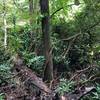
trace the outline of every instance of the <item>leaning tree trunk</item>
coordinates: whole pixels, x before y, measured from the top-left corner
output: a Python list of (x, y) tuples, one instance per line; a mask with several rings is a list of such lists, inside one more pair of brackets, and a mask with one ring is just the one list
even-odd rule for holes
[(41, 23), (42, 21), (42, 29), (43, 37), (44, 49), (44, 53), (46, 61), (46, 65), (44, 71), (44, 81), (48, 81), (47, 80), (49, 81), (53, 79), (53, 66), (52, 55), (51, 50), (50, 37), (50, 33), (49, 29), (50, 25), (49, 20), (49, 1), (47, 0), (40, 0), (40, 2), (41, 14), (43, 15), (42, 19)]

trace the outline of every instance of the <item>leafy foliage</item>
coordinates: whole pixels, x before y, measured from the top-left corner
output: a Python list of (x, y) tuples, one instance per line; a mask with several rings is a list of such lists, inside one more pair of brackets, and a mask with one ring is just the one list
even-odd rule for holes
[(60, 79), (60, 82), (56, 90), (59, 94), (63, 95), (64, 92), (71, 92), (72, 91), (74, 86), (74, 82), (71, 81), (70, 83), (68, 80), (64, 79)]
[(44, 56), (37, 56), (33, 53), (23, 52), (23, 58), (25, 61), (27, 66), (33, 70), (34, 71), (35, 71), (40, 74), (41, 72), (42, 74), (45, 60)]
[[(50, 9), (50, 37), (52, 46), (51, 49), (53, 56), (53, 58), (54, 72), (56, 68), (57, 69), (57, 75), (59, 75), (58, 73), (63, 74), (64, 72), (64, 77), (66, 77), (66, 74), (75, 72), (78, 70), (84, 70), (84, 68), (86, 68), (91, 65), (96, 66), (90, 74), (91, 74), (91, 76), (99, 73), (100, 69), (100, 0), (79, 0), (77, 1), (81, 4), (76, 4), (75, 0), (50, 0), (49, 5)], [(24, 62), (28, 67), (42, 76), (44, 69), (46, 59), (44, 58), (43, 45), (43, 35), (41, 31), (42, 29), (41, 24), (41, 20), (44, 16), (40, 14), (39, 1), (40, 0), (33, 0), (34, 10), (32, 15), (29, 14), (29, 4), (28, 0), (6, 0), (5, 5), (3, 3), (5, 0), (0, 0), (0, 85), (1, 85), (12, 75), (11, 72), (11, 58), (14, 54), (18, 53), (22, 54), (22, 58), (24, 59)], [(72, 92), (74, 86), (74, 82), (70, 82), (66, 79), (64, 79), (61, 77), (62, 78), (56, 90), (59, 94), (63, 94), (65, 92)], [(87, 96), (84, 100), (99, 100), (100, 98), (100, 85), (96, 83), (96, 87), (97, 91), (92, 94)], [(4, 48), (4, 24), (3, 20), (4, 12), (6, 13), (6, 17), (7, 23), (6, 27), (7, 29), (7, 48)], [(76, 37), (71, 39), (70, 38), (80, 33), (81, 34)], [(2, 93), (0, 96), (0, 100), (4, 99), (3, 98)], [(33, 23), (29, 22), (31, 17), (32, 17)], [(86, 77), (81, 81), (88, 80), (86, 75)], [(91, 82), (91, 86), (95, 84)], [(5, 7), (5, 12), (4, 9), (4, 5)], [(6, 81), (10, 84), (10, 82)], [(72, 43), (72, 45), (69, 44)], [(99, 76), (100, 78), (100, 73)]]
[(0, 95), (0, 100), (4, 100), (4, 97), (2, 93)]
[(0, 83), (1, 85), (6, 83), (7, 81), (9, 83), (11, 81), (7, 80), (8, 77), (8, 80), (11, 76), (11, 68), (9, 64), (7, 63), (8, 64), (4, 64), (0, 65)]

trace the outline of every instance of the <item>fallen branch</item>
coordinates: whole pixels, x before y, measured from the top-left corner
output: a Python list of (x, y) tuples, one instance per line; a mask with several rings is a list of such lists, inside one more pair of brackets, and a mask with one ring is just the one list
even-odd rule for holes
[[(64, 94), (66, 95), (61, 96), (62, 99), (61, 100), (79, 100), (85, 96), (90, 93), (94, 90), (96, 89), (93, 87), (85, 87), (83, 88), (79, 89), (81, 90), (76, 90), (72, 93)], [(65, 99), (63, 99), (63, 98), (64, 98)]]
[[(19, 78), (24, 80), (21, 80), (25, 82), (23, 83), (28, 82), (29, 82), (40, 89), (41, 90), (47, 93), (51, 93), (51, 91), (42, 80), (38, 77), (37, 76), (34, 72), (33, 74), (33, 71), (31, 69), (27, 68), (28, 67), (23, 64), (22, 65), (22, 61), (20, 65), (19, 61), (21, 61), (21, 58), (19, 57), (17, 57), (15, 61), (14, 60), (15, 63), (14, 68), (17, 72), (18, 70), (18, 73), (20, 73), (19, 77), (21, 77)], [(17, 54), (17, 56), (18, 56), (18, 55)], [(21, 72), (22, 72), (22, 73), (21, 74)]]
[(51, 93), (51, 91), (41, 79), (34, 74), (36, 73), (33, 73), (30, 69), (25, 67), (24, 65), (23, 68), (19, 68), (25, 72), (21, 73), (23, 74), (22, 78), (26, 80), (23, 81), (28, 82), (39, 88), (41, 90), (47, 93)]
[(91, 68), (91, 66), (90, 66), (86, 68), (85, 68), (82, 70), (77, 71), (75, 75), (74, 76), (70, 78), (70, 82), (71, 81), (76, 77), (83, 73), (84, 72), (85, 72)]
[(62, 55), (63, 60), (69, 52), (76, 38), (76, 37), (71, 41), (70, 42), (67, 49), (66, 50)]

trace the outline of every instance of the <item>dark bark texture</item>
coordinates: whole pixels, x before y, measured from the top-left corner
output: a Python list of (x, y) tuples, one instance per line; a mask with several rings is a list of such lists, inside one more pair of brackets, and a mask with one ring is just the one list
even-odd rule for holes
[(49, 1), (47, 0), (40, 0), (40, 3), (41, 13), (43, 16), (42, 21), (41, 19), (42, 24), (42, 28), (43, 38), (44, 50), (44, 54), (46, 59), (46, 63), (45, 66), (46, 64), (44, 71), (44, 81), (51, 80), (53, 79), (53, 68), (52, 55), (51, 51), (50, 36), (50, 32), (49, 28), (50, 30), (49, 16)]
[(33, 13), (33, 0), (29, 0), (29, 8), (30, 20), (30, 25), (34, 24), (33, 23), (33, 17), (32, 19)]

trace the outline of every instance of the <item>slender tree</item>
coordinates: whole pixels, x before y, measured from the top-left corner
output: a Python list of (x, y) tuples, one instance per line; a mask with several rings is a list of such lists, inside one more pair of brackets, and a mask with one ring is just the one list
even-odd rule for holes
[(29, 47), (29, 51), (34, 51), (36, 54), (35, 49), (35, 35), (36, 33), (33, 27), (34, 24), (36, 24), (36, 20), (35, 22), (36, 18), (35, 20), (33, 15), (35, 14), (35, 10), (34, 5), (35, 7), (34, 2), (34, 0), (29, 0), (29, 9), (30, 21), (29, 19), (30, 23), (31, 31), (30, 32), (30, 36), (31, 42)]
[(6, 14), (6, 10), (5, 6), (6, 2), (7, 1), (3, 0), (3, 17), (4, 29), (4, 46), (6, 49), (7, 45), (7, 27)]
[(44, 71), (44, 81), (48, 80), (49, 81), (53, 79), (53, 66), (52, 55), (51, 51), (50, 36), (50, 29), (49, 31), (50, 27), (49, 18), (50, 18), (49, 11), (49, 0), (40, 0), (40, 3), (41, 13), (43, 16), (41, 21), (42, 25), (43, 40), (44, 48), (44, 53), (46, 61), (46, 62), (45, 66), (46, 64)]
[(30, 35), (31, 41), (29, 49), (29, 51), (32, 51), (34, 47), (34, 51), (37, 56), (36, 40), (36, 37), (35, 39), (37, 31), (34, 27), (33, 29), (33, 24), (34, 26), (37, 25), (37, 21), (36, 17), (38, 9), (37, 10), (38, 4), (38, 0), (29, 0), (29, 9), (30, 21), (29, 19), (31, 28)]
[[(29, 10), (30, 20), (30, 24), (32, 28), (33, 25), (33, 0), (29, 0)], [(30, 32), (31, 36), (33, 36), (33, 31)]]

